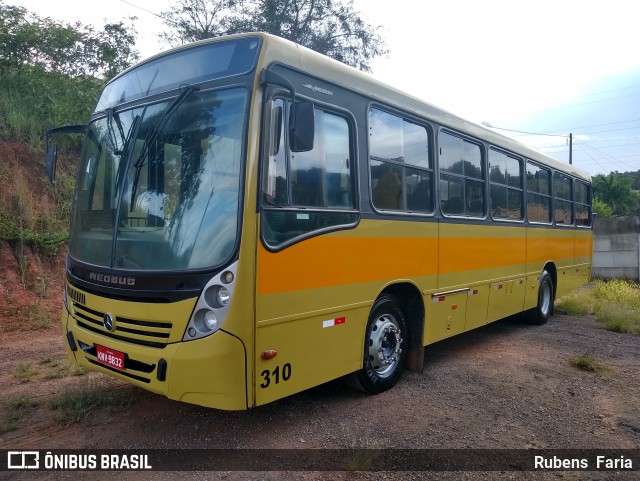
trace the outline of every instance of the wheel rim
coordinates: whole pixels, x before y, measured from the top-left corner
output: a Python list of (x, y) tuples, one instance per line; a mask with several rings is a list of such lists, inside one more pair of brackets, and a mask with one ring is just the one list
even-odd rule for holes
[(543, 316), (548, 316), (551, 310), (552, 295), (550, 282), (546, 281), (542, 283), (540, 288), (541, 292), (540, 296), (540, 310)]
[(395, 317), (389, 314), (382, 314), (372, 325), (369, 334), (369, 346), (368, 350), (369, 362), (371, 366), (378, 376), (383, 377), (387, 377), (391, 376), (397, 367), (399, 358), (402, 351), (401, 347), (402, 339), (399, 324)]

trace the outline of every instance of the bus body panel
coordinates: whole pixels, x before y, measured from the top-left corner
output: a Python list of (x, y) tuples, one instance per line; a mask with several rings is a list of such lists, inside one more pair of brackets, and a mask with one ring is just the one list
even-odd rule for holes
[[(258, 356), (256, 366), (256, 404), (261, 405), (283, 397), (321, 384), (359, 369), (362, 364), (362, 350), (364, 329), (369, 311), (368, 307), (346, 308), (320, 315), (305, 312), (301, 305), (301, 317), (295, 320), (270, 322), (257, 327), (257, 353), (276, 351), (276, 356), (268, 360)], [(313, 297), (313, 292), (308, 292), (309, 297)], [(351, 286), (347, 290), (354, 290)]]
[[(247, 408), (247, 384), (245, 347), (240, 339), (221, 330), (207, 338), (186, 342), (181, 341), (196, 299), (191, 299), (174, 303), (130, 302), (99, 296), (68, 286), (75, 294), (67, 299), (68, 307), (63, 309), (62, 322), (66, 333), (71, 333), (77, 347), (75, 353), (67, 346), (68, 357), (87, 369), (100, 371), (167, 397), (218, 408), (234, 410)], [(125, 369), (120, 370), (107, 366), (99, 361), (96, 345), (124, 354)], [(112, 335), (104, 326), (105, 314), (111, 315), (116, 325)], [(166, 362), (166, 379), (159, 379), (159, 367), (161, 360)], [(143, 336), (137, 332), (147, 332)], [(153, 342), (153, 346), (143, 344)]]

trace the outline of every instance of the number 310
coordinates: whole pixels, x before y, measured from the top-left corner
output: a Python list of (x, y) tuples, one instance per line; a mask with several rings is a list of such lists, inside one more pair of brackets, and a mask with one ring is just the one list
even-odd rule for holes
[(292, 367), (290, 363), (286, 363), (280, 369), (280, 366), (275, 367), (272, 371), (267, 370), (261, 371), (261, 376), (263, 377), (263, 381), (260, 385), (261, 388), (267, 388), (271, 383), (273, 378), (275, 384), (279, 384), (281, 378), (283, 382), (290, 380), (291, 375)]

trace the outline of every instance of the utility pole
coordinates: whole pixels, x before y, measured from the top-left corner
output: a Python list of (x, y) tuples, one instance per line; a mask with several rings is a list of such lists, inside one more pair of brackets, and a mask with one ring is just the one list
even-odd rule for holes
[(570, 133), (569, 136), (569, 164), (572, 165), (572, 133)]

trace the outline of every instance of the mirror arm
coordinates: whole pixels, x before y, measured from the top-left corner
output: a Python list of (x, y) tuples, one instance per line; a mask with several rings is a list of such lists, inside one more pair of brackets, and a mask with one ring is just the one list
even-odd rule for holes
[[(296, 92), (295, 88), (293, 85), (288, 79), (281, 75), (277, 73), (267, 69), (263, 69), (260, 73), (260, 84), (264, 86), (270, 84), (277, 85), (286, 89), (290, 92), (293, 101), (295, 104)], [(293, 111), (289, 124), (291, 125), (295, 125), (296, 118), (295, 109)]]

